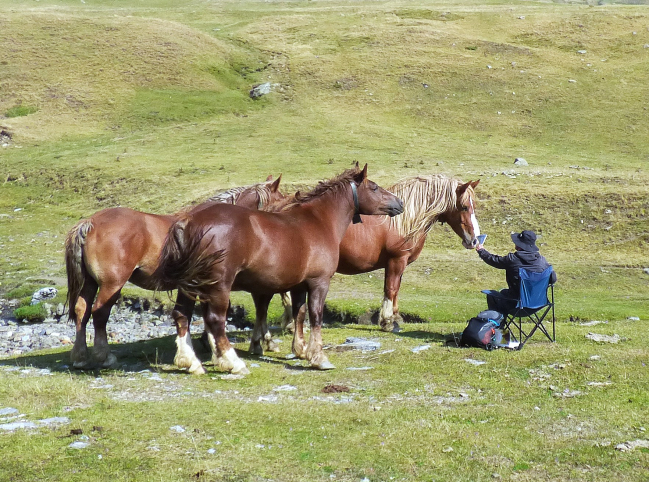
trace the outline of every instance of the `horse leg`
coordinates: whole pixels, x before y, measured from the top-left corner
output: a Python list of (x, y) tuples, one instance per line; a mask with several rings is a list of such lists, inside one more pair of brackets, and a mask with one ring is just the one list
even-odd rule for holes
[(292, 351), (298, 358), (305, 359), (306, 357), (306, 343), (304, 339), (303, 327), (306, 314), (306, 291), (302, 290), (291, 290), (292, 306), (292, 316), (294, 320), (294, 331), (293, 336)]
[(97, 282), (90, 276), (86, 274), (82, 290), (74, 307), (70, 307), (76, 327), (76, 335), (74, 345), (70, 354), (70, 358), (74, 368), (82, 369), (88, 367), (88, 354), (86, 328), (91, 315), (91, 310), (94, 299), (98, 289)]
[(268, 347), (268, 342), (273, 342), (267, 327), (267, 315), (268, 307), (273, 296), (271, 295), (251, 293), (254, 301), (256, 312), (256, 317), (249, 350), (251, 354), (258, 355), (263, 355), (264, 351), (262, 344), (262, 340)]
[(284, 309), (281, 325), (282, 330), (288, 331), (289, 333), (293, 333), (295, 329), (295, 322), (293, 314), (291, 296), (289, 292), (281, 293), (281, 298)]
[(322, 370), (326, 370), (336, 368), (329, 361), (322, 348), (323, 344), (321, 334), (323, 309), (325, 300), (329, 287), (328, 283), (319, 282), (310, 287), (308, 297), (308, 305), (311, 330), (306, 352), (306, 358), (312, 367)]
[(384, 293), (384, 298), (379, 317), (379, 324), (382, 331), (391, 332), (398, 332), (400, 329), (397, 321), (400, 317), (397, 307), (398, 305), (397, 298), (403, 273), (407, 264), (407, 257), (393, 258), (389, 259), (385, 270)]
[(108, 367), (116, 362), (116, 358), (111, 352), (108, 344), (106, 327), (111, 309), (119, 297), (123, 283), (121, 284), (103, 284), (100, 288), (92, 310), (93, 324), (95, 330), (94, 357), (97, 363), (102, 367)]
[(245, 375), (250, 373), (245, 364), (237, 355), (234, 349), (227, 338), (225, 329), (226, 325), (226, 318), (229, 301), (229, 290), (219, 290), (211, 296), (209, 302), (204, 305), (204, 321), (206, 330), (208, 333), (208, 338), (213, 354), (212, 360), (215, 366), (224, 371), (228, 371), (234, 374), (238, 374)]
[(195, 302), (194, 300), (190, 298), (179, 290), (172, 315), (177, 331), (177, 336), (176, 341), (177, 351), (174, 360), (174, 364), (180, 368), (188, 368), (188, 372), (192, 374), (205, 374), (206, 372), (201, 362), (197, 357), (193, 349), (190, 333), (190, 322)]

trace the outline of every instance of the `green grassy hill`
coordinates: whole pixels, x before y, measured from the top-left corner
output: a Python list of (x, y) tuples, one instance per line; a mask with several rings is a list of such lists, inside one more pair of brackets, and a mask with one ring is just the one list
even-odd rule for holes
[[(383, 185), (417, 173), (444, 172), (466, 180), (481, 178), (479, 217), (492, 249), (501, 254), (510, 249), (508, 232), (528, 228), (542, 232), (543, 251), (559, 273), (560, 318), (649, 316), (649, 267), (648, 179), (649, 125), (646, 121), (649, 95), (649, 13), (642, 6), (525, 3), (421, 2), (163, 2), (0, 2), (0, 51), (7, 52), (0, 65), (0, 127), (12, 137), (0, 151), (3, 178), (0, 187), (0, 289), (8, 290), (27, 281), (64, 284), (62, 248), (64, 234), (80, 218), (108, 206), (123, 205), (153, 212), (172, 212), (219, 189), (260, 181), (270, 174), (284, 174), (286, 192), (337, 174), (353, 161), (368, 162), (371, 176)], [(435, 227), (422, 258), (405, 273), (401, 308), (438, 321), (464, 319), (484, 304), (479, 289), (504, 285), (503, 275), (481, 263), (446, 227)], [(371, 277), (335, 278), (329, 302), (355, 312), (379, 305), (381, 273)], [(274, 92), (258, 100), (247, 97), (251, 86), (271, 81)], [(514, 167), (514, 158), (525, 157), (529, 167)]]

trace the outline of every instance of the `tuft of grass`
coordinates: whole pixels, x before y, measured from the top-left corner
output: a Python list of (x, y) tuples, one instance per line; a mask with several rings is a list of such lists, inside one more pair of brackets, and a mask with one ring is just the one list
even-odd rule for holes
[(21, 105), (16, 106), (9, 109), (5, 112), (5, 116), (9, 118), (26, 116), (34, 113), (38, 111), (36, 107)]
[(14, 315), (18, 321), (29, 322), (40, 322), (44, 321), (47, 316), (47, 312), (45, 308), (42, 303), (38, 303), (34, 305), (22, 306), (14, 310)]

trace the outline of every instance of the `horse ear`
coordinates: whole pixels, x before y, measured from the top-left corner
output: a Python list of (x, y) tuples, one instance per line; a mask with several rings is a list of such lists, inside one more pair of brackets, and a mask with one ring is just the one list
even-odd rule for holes
[(270, 175), (266, 178), (266, 182), (272, 181), (273, 180), (273, 176), (271, 175)]
[(478, 179), (478, 180), (470, 182), (471, 186), (475, 189), (479, 183), (480, 181), (480, 179)]
[[(277, 192), (278, 190), (282, 175), (281, 173), (278, 178), (271, 184), (270, 188), (271, 192)], [(271, 176), (270, 176), (271, 178), (273, 177)]]
[(366, 163), (362, 171), (363, 179), (364, 181), (367, 177), (367, 170), (368, 166), (367, 163)]
[(458, 186), (456, 190), (456, 194), (458, 197), (458, 198), (464, 194), (464, 193), (468, 188), (471, 184), (471, 182), (467, 182)]

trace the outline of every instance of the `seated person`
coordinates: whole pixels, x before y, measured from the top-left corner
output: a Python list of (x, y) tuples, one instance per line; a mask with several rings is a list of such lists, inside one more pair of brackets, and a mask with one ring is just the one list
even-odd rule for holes
[[(515, 247), (515, 251), (505, 256), (498, 256), (490, 253), (481, 245), (477, 245), (475, 249), (482, 260), (489, 265), (499, 269), (506, 269), (506, 280), (509, 288), (499, 291), (493, 291), (487, 295), (487, 302), (489, 310), (495, 310), (505, 315), (515, 311), (520, 294), (520, 287), (519, 268), (523, 268), (531, 272), (542, 272), (550, 266), (545, 257), (539, 253), (539, 249), (536, 245), (536, 234), (529, 230), (525, 230), (520, 233), (513, 233), (511, 237)], [(553, 271), (550, 281), (552, 283), (556, 282), (556, 275)]]

